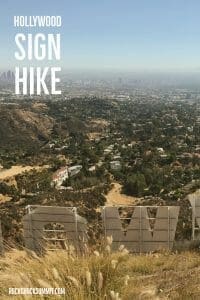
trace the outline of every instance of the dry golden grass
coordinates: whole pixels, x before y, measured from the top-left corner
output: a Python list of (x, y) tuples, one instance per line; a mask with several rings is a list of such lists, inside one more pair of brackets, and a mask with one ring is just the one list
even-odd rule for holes
[(17, 165), (19, 166), (13, 166), (9, 169), (1, 170), (0, 173), (0, 180), (4, 180), (22, 173), (27, 171), (28, 172), (34, 169), (37, 170), (39, 170), (43, 168), (44, 167), (36, 166), (23, 166)]
[(109, 242), (100, 253), (96, 251), (86, 256), (79, 257), (73, 254), (70, 255), (63, 251), (47, 253), (44, 257), (39, 257), (33, 253), (15, 250), (8, 253), (0, 260), (0, 299), (12, 299), (8, 292), (8, 287), (65, 287), (66, 292), (65, 296), (48, 296), (44, 297), (34, 296), (30, 297), (18, 296), (13, 297), (13, 299), (56, 299), (83, 300), (96, 300), (105, 299), (117, 300), (122, 299), (126, 300), (143, 299), (200, 299), (200, 254), (196, 252), (187, 252), (178, 254), (168, 253), (160, 253), (145, 255), (128, 255), (126, 250), (122, 250), (117, 253), (110, 253)]

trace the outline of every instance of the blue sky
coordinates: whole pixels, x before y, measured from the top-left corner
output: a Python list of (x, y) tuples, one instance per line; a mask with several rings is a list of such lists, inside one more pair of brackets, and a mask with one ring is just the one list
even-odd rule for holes
[[(32, 1), (18, 0), (7, 0), (0, 6), (0, 69), (11, 68), (16, 64), (14, 57), (15, 46), (14, 37), (17, 32), (27, 32), (29, 31), (13, 27), (13, 15), (61, 15), (63, 23), (62, 29), (60, 29), (62, 42), (62, 66), (66, 69), (101, 69), (106, 70), (110, 69), (125, 70), (200, 70), (200, 0), (194, 0), (92, 0), (36, 0)], [(48, 28), (48, 33), (56, 32)], [(31, 32), (42, 32), (40, 29)]]

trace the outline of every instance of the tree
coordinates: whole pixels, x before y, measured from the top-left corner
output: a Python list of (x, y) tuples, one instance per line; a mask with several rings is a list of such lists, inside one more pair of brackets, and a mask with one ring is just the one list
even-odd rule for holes
[(125, 182), (124, 187), (124, 192), (128, 194), (129, 195), (138, 196), (142, 196), (144, 193), (144, 189), (147, 187), (144, 175), (140, 173), (139, 173), (129, 176)]

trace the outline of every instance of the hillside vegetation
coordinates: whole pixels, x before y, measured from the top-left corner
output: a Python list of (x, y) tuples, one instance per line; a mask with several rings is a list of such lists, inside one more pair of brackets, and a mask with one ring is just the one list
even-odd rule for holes
[[(84, 257), (77, 257), (72, 250), (68, 252), (52, 252), (48, 253), (43, 257), (39, 257), (33, 253), (17, 250), (13, 250), (0, 260), (0, 299), (10, 299), (8, 292), (8, 287), (40, 287), (44, 288), (55, 287), (65, 288), (65, 296), (59, 296), (59, 299), (84, 300), (101, 300), (106, 299), (110, 300), (157, 299), (200, 299), (200, 291), (199, 287), (200, 273), (200, 255), (196, 252), (186, 252), (178, 254), (172, 253), (159, 253), (144, 255), (131, 255), (127, 253), (126, 249), (120, 248), (118, 253), (111, 253), (109, 243), (100, 252), (95, 251)], [(15, 296), (15, 299), (58, 299), (58, 296)]]
[(0, 123), (0, 148), (12, 149), (12, 147), (23, 147), (27, 148), (29, 146), (33, 146), (34, 142), (38, 143), (42, 141), (48, 140), (50, 134), (53, 127), (53, 119), (45, 115), (43, 115), (37, 112), (31, 111), (29, 109), (13, 108), (8, 108), (0, 107), (0, 116), (1, 114)]

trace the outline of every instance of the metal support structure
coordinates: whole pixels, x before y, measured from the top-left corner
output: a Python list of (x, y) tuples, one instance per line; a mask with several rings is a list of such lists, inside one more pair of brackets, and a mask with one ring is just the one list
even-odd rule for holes
[[(113, 243), (116, 250), (120, 243), (123, 244), (129, 248), (128, 250), (134, 252), (147, 252), (154, 251), (160, 249), (165, 249), (169, 250), (172, 248), (178, 219), (179, 211), (180, 207), (170, 206), (120, 206), (109, 207), (102, 207), (102, 216), (104, 227), (105, 232), (105, 236), (109, 235), (113, 235)], [(130, 208), (135, 209), (130, 217), (119, 216), (119, 208), (124, 208)], [(121, 221), (130, 220), (129, 224), (126, 229), (126, 234), (124, 234)], [(156, 216), (150, 216), (148, 212), (149, 207), (151, 209), (156, 209)], [(151, 225), (151, 221), (155, 224), (153, 229)]]
[[(65, 241), (67, 245), (73, 245), (76, 249), (80, 248), (81, 250), (83, 240), (87, 240), (86, 229), (86, 220), (77, 214), (77, 209), (74, 207), (59, 207), (32, 205), (27, 206), (27, 215), (23, 216), (24, 230), (25, 246), (30, 249), (36, 251), (42, 251), (42, 249), (49, 250), (53, 250), (51, 246), (50, 249), (47, 249), (47, 243), (55, 243), (55, 250), (57, 250), (56, 245), (57, 241), (60, 244), (62, 241), (64, 243), (61, 247), (65, 247)], [(64, 228), (55, 228), (61, 226)], [(46, 229), (45, 226), (51, 227)]]

